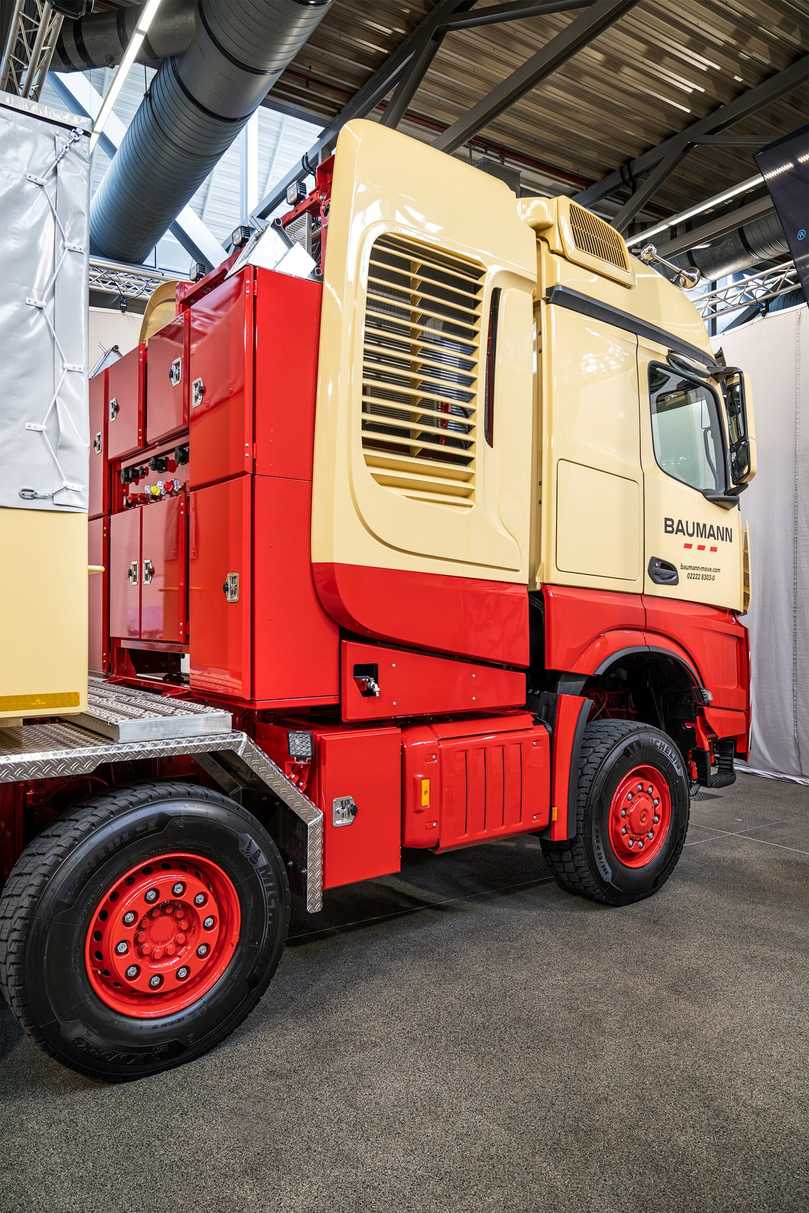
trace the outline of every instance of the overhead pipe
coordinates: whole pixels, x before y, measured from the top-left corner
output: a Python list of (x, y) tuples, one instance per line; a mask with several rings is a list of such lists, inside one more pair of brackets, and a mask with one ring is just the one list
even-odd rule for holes
[(673, 259), (677, 265), (700, 270), (704, 278), (712, 281), (763, 263), (781, 261), (790, 254), (782, 224), (775, 210), (745, 224), (705, 248), (694, 248)]
[[(90, 15), (78, 20), (64, 23), (54, 51), (51, 70), (65, 73), (117, 66), (133, 34), (142, 11), (141, 5)], [(157, 68), (165, 58), (182, 54), (190, 45), (196, 32), (197, 14), (197, 0), (163, 0), (136, 61), (145, 66)]]
[(332, 0), (201, 0), (193, 41), (183, 53), (166, 59), (155, 76), (93, 200), (90, 218), (91, 252), (116, 260), (138, 263), (145, 258), (215, 166), (278, 79), (309, 38), (331, 6)]

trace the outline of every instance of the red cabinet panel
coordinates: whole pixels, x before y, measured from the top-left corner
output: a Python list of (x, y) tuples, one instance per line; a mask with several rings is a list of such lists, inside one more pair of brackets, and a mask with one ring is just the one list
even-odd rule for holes
[[(314, 729), (314, 765), (307, 791), (324, 814), (323, 879), (325, 889), (399, 872), (401, 863), (401, 731), (394, 727), (372, 727), (348, 728), (337, 725)], [(286, 726), (257, 722), (256, 741), (283, 769), (288, 757), (288, 731)]]
[(89, 637), (88, 652), (90, 673), (103, 674), (107, 672), (109, 658), (107, 642), (107, 592), (109, 571), (107, 567), (109, 555), (108, 549), (109, 521), (103, 517), (90, 520), (88, 525), (89, 529), (88, 560), (90, 565), (105, 567), (104, 573), (91, 573), (89, 580)]
[(117, 638), (140, 638), (141, 576), (140, 554), (141, 542), (141, 508), (111, 515), (110, 528), (109, 591), (110, 595), (110, 635)]
[(520, 832), (543, 829), (550, 821), (550, 749), (548, 729), (534, 724), (530, 714), (508, 717), (466, 720), (410, 728), (404, 731), (404, 846), (449, 849)]
[(141, 567), (141, 638), (182, 643), (186, 638), (186, 504), (184, 496), (165, 499), (142, 508)]
[[(526, 680), (524, 673), (352, 641), (343, 641), (341, 663), (341, 702), (342, 718), (348, 721), (424, 715), (434, 715), (525, 706)], [(368, 678), (376, 684), (375, 690)]]
[(255, 441), (257, 473), (307, 479), (312, 477), (314, 430), (322, 288), (320, 284), (260, 269), (256, 281)]
[(107, 397), (108, 376), (106, 369), (89, 380), (90, 463), (89, 479), (88, 515), (92, 518), (109, 511), (109, 486), (107, 470)]
[(194, 487), (252, 470), (253, 448), (253, 348), (254, 271), (248, 268), (216, 288), (190, 309), (189, 414), (191, 453), (190, 476)]
[(254, 698), (269, 707), (269, 701), (280, 701), (287, 705), (297, 702), (337, 702), (339, 689), (338, 667), (339, 629), (325, 612), (315, 591), (310, 555), (311, 483), (301, 480), (256, 476), (254, 483)]
[(108, 430), (108, 450), (110, 459), (120, 458), (139, 450), (144, 444), (144, 419), (146, 388), (146, 345), (139, 345), (109, 367), (107, 372)]
[(189, 539), (189, 614), (191, 685), (196, 688), (250, 699), (252, 687), (251, 618), (251, 477), (245, 476), (193, 491), (191, 495)]
[(170, 322), (151, 336), (148, 344), (146, 436), (149, 445), (183, 429), (187, 423), (188, 409), (188, 313)]

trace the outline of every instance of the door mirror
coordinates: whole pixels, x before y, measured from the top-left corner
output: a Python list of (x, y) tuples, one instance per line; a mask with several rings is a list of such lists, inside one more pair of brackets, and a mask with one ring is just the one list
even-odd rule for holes
[(753, 471), (744, 374), (739, 368), (727, 368), (720, 378), (726, 411), (729, 443), (729, 467), (731, 479), (734, 486), (743, 486), (752, 478)]

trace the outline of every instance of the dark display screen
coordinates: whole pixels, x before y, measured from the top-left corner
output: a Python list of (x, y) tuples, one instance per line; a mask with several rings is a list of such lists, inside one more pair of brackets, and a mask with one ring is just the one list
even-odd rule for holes
[(764, 178), (785, 233), (790, 250), (795, 262), (806, 301), (809, 303), (809, 124), (756, 153), (755, 159)]

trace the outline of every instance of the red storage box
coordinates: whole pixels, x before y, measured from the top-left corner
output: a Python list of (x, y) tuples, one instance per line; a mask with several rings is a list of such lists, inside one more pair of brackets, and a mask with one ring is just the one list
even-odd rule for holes
[(188, 422), (188, 342), (189, 320), (187, 312), (161, 328), (149, 338), (148, 344), (146, 437), (150, 445), (181, 431)]
[(139, 345), (109, 367), (107, 373), (107, 402), (108, 458), (112, 460), (124, 457), (142, 448), (144, 444), (144, 423), (146, 392), (146, 345)]

